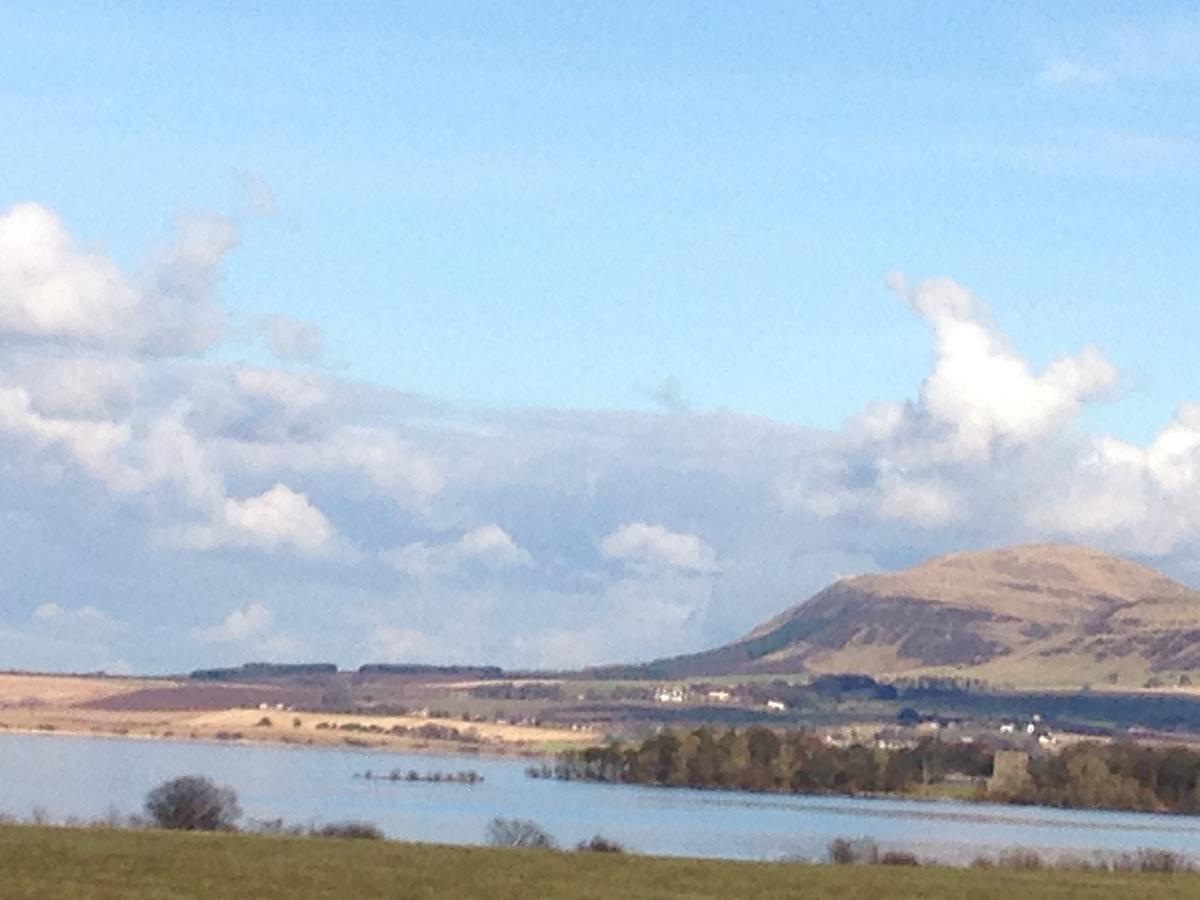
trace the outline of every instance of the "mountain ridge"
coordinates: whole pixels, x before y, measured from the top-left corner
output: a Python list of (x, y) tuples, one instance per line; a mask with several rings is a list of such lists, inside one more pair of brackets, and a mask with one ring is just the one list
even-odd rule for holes
[(974, 550), (937, 557), (899, 572), (859, 575), (839, 580), (723, 647), (650, 663), (650, 667), (667, 677), (766, 674), (818, 674), (856, 672), (884, 678), (923, 675), (970, 677), (1017, 686), (1076, 687), (1100, 684), (1141, 687), (1154, 680), (1177, 682), (1200, 669), (1200, 593), (1147, 566), (1085, 547), (1055, 544), (1031, 544), (992, 550)]

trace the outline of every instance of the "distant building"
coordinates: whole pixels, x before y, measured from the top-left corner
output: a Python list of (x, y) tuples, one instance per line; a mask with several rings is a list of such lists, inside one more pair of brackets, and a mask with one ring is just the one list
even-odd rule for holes
[(707, 698), (712, 701), (719, 702), (729, 702), (731, 698), (731, 695), (729, 691), (721, 690), (712, 690), (707, 692)]
[(679, 686), (665, 686), (657, 689), (654, 695), (654, 699), (660, 703), (683, 703), (686, 698), (686, 692), (684, 688)]
[(777, 700), (769, 699), (766, 704), (767, 709), (771, 711), (783, 712), (787, 710), (787, 706), (784, 702)]
[(1014, 750), (997, 750), (993, 762), (993, 773), (988, 782), (988, 793), (1010, 796), (1020, 791), (1030, 780), (1028, 769), (1030, 758), (1027, 752)]

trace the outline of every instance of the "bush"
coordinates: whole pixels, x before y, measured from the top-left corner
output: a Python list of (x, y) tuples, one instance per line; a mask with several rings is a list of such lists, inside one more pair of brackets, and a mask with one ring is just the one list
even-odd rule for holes
[(490, 845), (498, 847), (552, 849), (557, 849), (557, 842), (537, 824), (529, 820), (496, 818), (489, 823), (487, 833), (487, 841)]
[(827, 848), (827, 858), (830, 863), (839, 865), (862, 864), (874, 864), (879, 862), (879, 852), (877, 844), (869, 838), (861, 838), (854, 840), (846, 838), (837, 838), (830, 842)]
[(1003, 868), (1023, 870), (1039, 870), (1045, 868), (1046, 864), (1041, 854), (1034, 850), (1019, 848), (1002, 852), (998, 857), (997, 865)]
[(577, 851), (586, 852), (611, 853), (625, 853), (625, 848), (619, 843), (601, 835), (595, 835), (591, 839), (579, 842), (576, 847)]
[(316, 837), (342, 839), (384, 840), (384, 833), (375, 824), (364, 822), (343, 822), (341, 823), (332, 823), (312, 830), (311, 834)]
[(228, 786), (221, 786), (202, 776), (183, 776), (166, 782), (151, 790), (145, 800), (144, 809), (151, 821), (160, 828), (180, 830), (222, 831), (234, 831), (241, 812), (236, 793)]
[(1113, 862), (1113, 869), (1149, 873), (1168, 874), (1191, 871), (1192, 867), (1186, 859), (1177, 853), (1165, 850), (1142, 849), (1133, 854), (1122, 856)]
[(913, 854), (909, 852), (899, 851), (889, 851), (884, 853), (880, 856), (879, 861), (882, 865), (897, 866), (916, 866), (920, 865), (918, 858)]

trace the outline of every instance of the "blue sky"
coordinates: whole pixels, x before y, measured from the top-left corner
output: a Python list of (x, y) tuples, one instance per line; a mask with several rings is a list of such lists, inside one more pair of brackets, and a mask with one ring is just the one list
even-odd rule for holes
[[(348, 565), (380, 607), (356, 626), (384, 628), (433, 594), (425, 585), (389, 583), (376, 565), (390, 546), (443, 546), (495, 524), (512, 542), (503, 588), (482, 577), (443, 591), (452, 603), (541, 591), (619, 604), (632, 574), (603, 570), (604, 542), (629, 524), (663, 527), (611, 543), (715, 561), (652, 591), (705, 594), (688, 608), (686, 641), (722, 640), (845, 568), (896, 564), (979, 540), (1080, 538), (1192, 572), (1191, 482), (1163, 471), (1153, 443), (1200, 391), (1194, 365), (1200, 267), (1200, 18), (1188, 4), (697, 4), (304, 4), (0, 4), (0, 212), (28, 202), (51, 212), (81, 252), (94, 250), (139, 284), (171, 253), (173, 223), (218, 215), (231, 235), (206, 234), (205, 266), (188, 269), (190, 304), (207, 304), (227, 319), (222, 338), (168, 353), (143, 316), (121, 326), (146, 330), (136, 350), (107, 338), (72, 370), (138, 371), (139, 385), (117, 417), (138, 436), (182, 402), (198, 417), (219, 376), (282, 402), (242, 371), (291, 373), (320, 394), (321, 422), (389, 429), (438, 471), (441, 486), (376, 528), (382, 478), (348, 489), (327, 458), (289, 479), (267, 464), (215, 462), (205, 508), (267, 496), (275, 479), (316, 508), (340, 543), (341, 563), (321, 554), (329, 584), (346, 583)], [(923, 390), (954, 352), (929, 340), (951, 295), (921, 283), (949, 277), (990, 306), (989, 329), (1035, 373), (1091, 344), (1115, 371), (1025, 398), (1046, 415), (1017, 423), (997, 400), (987, 439), (1020, 444), (1027, 468), (1045, 467), (1049, 431), (1060, 480), (1083, 485), (1113, 464), (1112, 439), (1140, 451), (1138, 521), (1117, 521), (1084, 499), (1074, 522), (1021, 507), (986, 528), (962, 510), (1001, 502), (971, 495), (928, 502), (918, 534), (886, 538), (892, 472), (917, 479), (908, 454), (856, 444), (855, 418), (871, 404), (908, 403), (914, 422), (981, 416)], [(770, 434), (812, 434), (781, 460), (758, 444), (738, 477), (705, 467), (731, 507), (762, 498), (729, 485), (787, 483), (794, 458), (833, 452), (796, 483), (836, 470), (855, 499), (811, 503), (761, 597), (742, 619), (707, 609), (756, 527), (686, 496), (690, 446), (721, 444), (747, 415)], [(354, 601), (314, 597), (302, 611), (254, 592), (288, 594), (277, 540), (259, 560), (231, 536), (169, 519), (144, 465), (136, 489), (59, 436), (67, 426), (41, 426), (39, 453), (67, 455), (66, 476), (100, 483), (112, 509), (169, 572), (194, 564), (184, 545), (221, 571), (205, 601), (213, 614), (262, 608), (277, 620)], [(455, 485), (479, 474), (470, 435), (508, 433), (518, 445), (546, 418), (558, 417), (560, 480), (540, 485), (557, 499), (539, 506), (529, 483)], [(606, 448), (627, 441), (637, 416), (719, 432), (620, 463), (677, 495), (600, 498), (577, 486), (594, 481)], [(32, 606), (93, 607), (129, 623), (137, 604), (113, 597), (117, 571), (95, 563), (84, 581), (42, 598), (37, 573), (11, 576), (5, 616), (18, 629)], [(7, 384), (30, 395), (30, 409), (53, 419), (48, 376), (30, 360), (28, 319), (9, 327)], [(320, 352), (272, 354), (265, 323), (274, 315), (318, 338)], [(926, 445), (925, 462), (961, 468), (966, 439)], [(958, 468), (920, 474), (919, 489), (946, 492), (969, 477)], [(443, 652), (417, 611), (400, 646)], [(215, 459), (218, 449), (214, 414), (186, 425)], [(826, 527), (844, 515), (845, 538), (817, 548), (804, 536)], [(51, 495), (26, 498), (31, 516), (66, 516)], [(267, 413), (257, 406), (238, 420), (239, 433), (267, 428)], [(317, 434), (294, 405), (278, 431)], [(513, 660), (526, 634), (478, 650)], [(1174, 510), (1152, 540), (1133, 539), (1164, 507)], [(881, 495), (869, 503), (853, 491), (868, 469)], [(333, 650), (346, 661), (365, 652), (349, 632)], [(33, 465), (13, 426), (11, 464)], [(178, 633), (182, 614), (163, 609), (155, 626)], [(48, 340), (81, 346), (75, 320)], [(619, 639), (598, 634), (593, 656), (610, 656)], [(113, 659), (143, 664), (115, 639)], [(669, 535), (703, 541), (690, 556)], [(994, 477), (1019, 499), (1032, 487)], [(892, 272), (906, 274), (904, 291), (884, 287)], [(544, 533), (551, 507), (562, 530)], [(77, 651), (47, 648), (50, 663)]]

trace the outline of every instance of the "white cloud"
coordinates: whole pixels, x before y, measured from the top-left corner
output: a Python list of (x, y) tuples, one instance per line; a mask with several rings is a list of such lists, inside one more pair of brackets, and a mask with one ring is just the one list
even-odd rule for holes
[(398, 626), (381, 624), (373, 627), (362, 649), (364, 661), (375, 662), (408, 663), (437, 663), (446, 661), (446, 653), (424, 633), (415, 629)]
[(935, 335), (936, 361), (933, 371), (923, 383), (916, 415), (942, 433), (929, 446), (934, 452), (956, 458), (986, 459), (999, 441), (1026, 444), (1073, 418), (1085, 402), (1102, 396), (1116, 387), (1117, 370), (1092, 346), (1052, 363), (1041, 376), (1035, 375), (1025, 360), (1010, 346), (1005, 336), (990, 323), (984, 305), (961, 286), (945, 278), (926, 281), (906, 298), (908, 305), (924, 319)]
[(0, 214), (0, 332), (42, 338), (63, 338), (83, 342), (110, 343), (128, 340), (123, 334), (135, 328), (141, 300), (138, 294), (111, 261), (101, 254), (78, 248), (57, 215), (36, 203), (23, 203)]
[(438, 458), (417, 448), (386, 429), (356, 426), (342, 426), (314, 440), (250, 441), (222, 440), (216, 445), (232, 465), (250, 472), (262, 473), (283, 470), (302, 472), (360, 472), (377, 488), (397, 502), (423, 504), (441, 492), (445, 484), (441, 463)]
[(716, 555), (712, 548), (696, 535), (675, 532), (661, 525), (642, 522), (633, 522), (621, 526), (601, 540), (600, 549), (604, 556), (630, 563), (647, 563), (660, 564), (679, 569), (698, 572), (709, 572), (715, 567)]
[(31, 616), (35, 621), (61, 627), (82, 627), (104, 632), (112, 631), (116, 626), (103, 611), (91, 605), (85, 605), (72, 609), (66, 608), (54, 602), (46, 602), (35, 608)]
[(209, 549), (225, 546), (257, 548), (267, 550), (290, 549), (306, 555), (317, 555), (333, 552), (336, 535), (334, 528), (324, 514), (303, 495), (282, 484), (277, 484), (261, 494), (243, 499), (231, 498), (225, 500), (218, 520), (209, 524), (188, 527), (178, 532), (178, 540), (182, 545), (198, 549)]
[(219, 644), (236, 645), (242, 652), (253, 654), (256, 659), (265, 660), (297, 659), (310, 651), (307, 642), (276, 630), (274, 613), (266, 606), (258, 602), (253, 602), (233, 610), (217, 625), (192, 629), (190, 633), (193, 640), (205, 644)]
[[(194, 220), (129, 276), (99, 251), (74, 241), (53, 213), (33, 205), (0, 217), (0, 519), (6, 527), (5, 570), (11, 596), (70, 597), (78, 582), (116, 627), (96, 642), (77, 637), (99, 619), (65, 603), (0, 608), (0, 632), (23, 640), (14, 660), (100, 667), (119, 659), (165, 670), (205, 648), (203, 635), (241, 655), (294, 656), (310, 642), (320, 657), (347, 661), (366, 650), (376, 658), (570, 665), (680, 652), (729, 638), (802, 598), (842, 571), (902, 564), (942, 550), (1034, 539), (1077, 540), (1161, 558), (1177, 572), (1200, 570), (1200, 406), (1187, 406), (1144, 446), (1085, 431), (1080, 412), (1114, 392), (1118, 373), (1098, 350), (1085, 348), (1038, 369), (1018, 350), (967, 290), (945, 279), (911, 286), (897, 273), (887, 283), (931, 329), (934, 365), (906, 402), (872, 404), (835, 433), (733, 413), (662, 414), (547, 410), (466, 411), (309, 372), (211, 365), (170, 356), (206, 347), (220, 332), (219, 265), (237, 237), (223, 220)], [(198, 630), (187, 640), (197, 609), (212, 611), (213, 598), (239, 596), (249, 581), (262, 598)], [(280, 632), (268, 611), (284, 605), (300, 624)], [(658, 399), (676, 409), (678, 393), (669, 382)], [(308, 560), (281, 566), (280, 553)], [(661, 523), (696, 523), (678, 532)]]
[(419, 542), (385, 551), (381, 554), (381, 558), (397, 570), (412, 577), (420, 578), (433, 576), (442, 577), (457, 574), (468, 566), (496, 572), (532, 565), (532, 556), (518, 545), (507, 532), (498, 525), (491, 524), (478, 527), (463, 534), (457, 541), (438, 544)]
[(961, 500), (956, 493), (934, 480), (910, 480), (895, 473), (886, 473), (880, 480), (879, 514), (883, 519), (904, 521), (926, 527), (941, 526), (960, 520), (965, 514)]
[(253, 638), (260, 638), (270, 633), (273, 622), (273, 616), (270, 610), (261, 603), (253, 602), (246, 606), (231, 611), (220, 624), (212, 627), (193, 630), (193, 635), (197, 640), (214, 643), (243, 642)]
[(124, 475), (119, 457), (130, 441), (131, 434), (128, 426), (109, 421), (60, 418), (44, 416), (33, 409), (31, 397), (23, 387), (0, 387), (0, 433), (5, 433), (36, 446), (64, 448), (85, 470), (102, 479), (116, 481)]
[(271, 315), (264, 321), (263, 330), (269, 349), (279, 359), (283, 361), (313, 362), (321, 356), (323, 340), (320, 328), (313, 323), (282, 315)]
[(131, 358), (76, 349), (60, 352), (49, 352), (47, 347), (39, 351), (10, 351), (5, 358), (10, 379), (28, 391), (33, 406), (45, 415), (73, 419), (114, 420), (127, 418), (135, 406), (144, 368), (142, 364)]
[(179, 220), (173, 237), (157, 251), (138, 285), (126, 277), (111, 260), (100, 253), (77, 246), (61, 219), (52, 211), (33, 202), (13, 206), (0, 215), (0, 335), (156, 353), (194, 353), (209, 348), (224, 332), (224, 315), (212, 296), (219, 266), (238, 238), (231, 222), (218, 216)]
[(1200, 539), (1200, 406), (1185, 405), (1149, 446), (1142, 448), (1109, 437), (1099, 438), (1041, 493), (1028, 499), (1028, 520), (1032, 525), (1058, 535), (1099, 542), (1142, 554), (1163, 555), (1172, 552), (1177, 546)]

